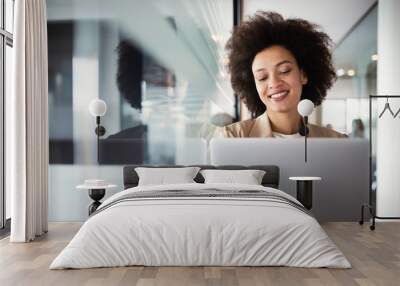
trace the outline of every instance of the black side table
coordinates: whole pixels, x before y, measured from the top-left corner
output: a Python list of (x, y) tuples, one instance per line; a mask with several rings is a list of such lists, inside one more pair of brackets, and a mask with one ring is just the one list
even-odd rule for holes
[(88, 191), (89, 197), (93, 200), (92, 204), (90, 204), (88, 208), (88, 212), (89, 216), (94, 212), (97, 210), (97, 209), (101, 204), (100, 200), (104, 197), (106, 190), (107, 189), (116, 187), (116, 185), (112, 185), (108, 184), (108, 185), (101, 186), (85, 185), (79, 185), (75, 188), (80, 189), (87, 189)]
[(295, 181), (296, 181), (297, 185), (296, 190), (296, 196), (297, 200), (301, 202), (304, 206), (306, 209), (310, 210), (312, 209), (313, 197), (313, 181), (317, 181), (321, 180), (321, 177), (291, 177), (288, 179)]

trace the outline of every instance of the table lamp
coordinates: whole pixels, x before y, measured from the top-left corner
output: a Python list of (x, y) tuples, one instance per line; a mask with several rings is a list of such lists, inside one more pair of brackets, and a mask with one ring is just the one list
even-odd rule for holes
[(104, 127), (100, 125), (100, 117), (104, 116), (106, 112), (107, 108), (106, 102), (102, 100), (97, 98), (97, 99), (92, 100), (89, 105), (89, 111), (92, 116), (96, 117), (96, 122), (97, 126), (95, 130), (95, 134), (97, 135), (97, 160), (99, 164), (99, 138), (104, 135), (106, 131)]
[(314, 106), (313, 102), (310, 100), (306, 99), (299, 101), (298, 105), (297, 110), (298, 108), (298, 112), (302, 117), (303, 123), (305, 130), (304, 134), (305, 138), (305, 162), (307, 162), (307, 147), (308, 123), (308, 116), (313, 112)]

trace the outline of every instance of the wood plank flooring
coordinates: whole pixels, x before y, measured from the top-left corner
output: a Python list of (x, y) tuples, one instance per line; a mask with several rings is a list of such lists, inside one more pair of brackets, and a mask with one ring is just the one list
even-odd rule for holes
[(81, 285), (104, 285), (169, 286), (192, 285), (205, 286), (224, 285), (229, 286), (300, 285), (340, 285), (383, 286), (400, 285), (400, 222), (379, 222), (374, 232), (369, 230), (368, 225), (360, 226), (356, 223), (331, 223), (323, 224), (324, 229), (352, 263), (353, 268), (348, 270), (336, 269), (314, 269), (279, 267), (130, 267), (75, 270), (48, 270), (48, 266), (58, 253), (62, 250), (77, 231), (81, 224), (77, 223), (51, 223), (49, 233), (43, 237), (31, 243), (25, 244), (11, 244), (7, 238), (0, 241), (0, 286), (39, 285), (66, 285), (70, 286)]

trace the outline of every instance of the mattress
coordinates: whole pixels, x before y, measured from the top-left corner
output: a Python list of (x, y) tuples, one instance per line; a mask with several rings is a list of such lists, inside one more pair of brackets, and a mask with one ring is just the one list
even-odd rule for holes
[(262, 186), (233, 184), (192, 184), (159, 185), (135, 187), (116, 194), (105, 200), (99, 208), (82, 226), (75, 236), (50, 265), (50, 269), (112, 267), (137, 265), (152, 266), (277, 266), (351, 268), (350, 263), (327, 235), (316, 220), (299, 202), (289, 195), (277, 189)]

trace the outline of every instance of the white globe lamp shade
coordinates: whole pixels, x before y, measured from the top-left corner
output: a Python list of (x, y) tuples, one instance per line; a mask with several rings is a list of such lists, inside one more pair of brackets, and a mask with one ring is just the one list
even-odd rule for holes
[(89, 111), (91, 115), (95, 117), (100, 116), (104, 116), (107, 110), (107, 107), (106, 102), (100, 99), (95, 99), (91, 101), (89, 105)]
[(303, 100), (302, 100), (298, 103), (298, 107), (297, 107), (299, 114), (303, 117), (308, 116), (313, 112), (314, 106), (313, 102), (311, 100), (305, 99)]

